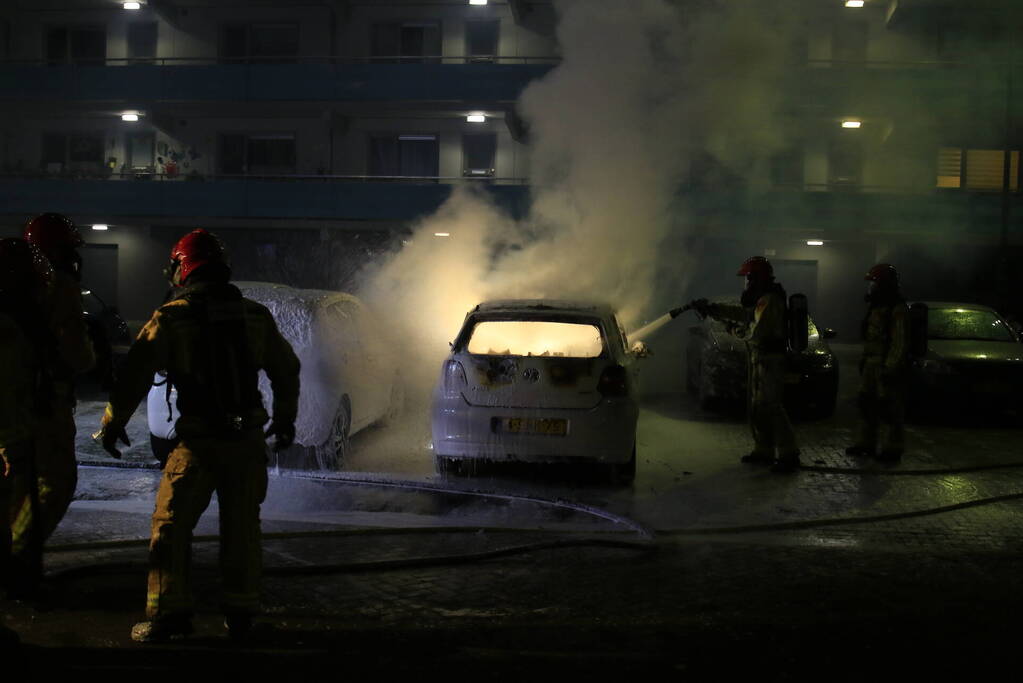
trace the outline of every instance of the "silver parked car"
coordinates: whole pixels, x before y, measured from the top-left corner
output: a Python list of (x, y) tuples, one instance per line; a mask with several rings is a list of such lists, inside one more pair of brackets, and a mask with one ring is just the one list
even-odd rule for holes
[[(266, 306), (272, 314), (282, 334), (293, 347), (301, 362), (299, 407), (295, 443), (312, 449), (320, 469), (341, 469), (349, 452), (351, 435), (373, 424), (394, 416), (402, 407), (404, 392), (397, 370), (397, 357), (388, 329), (355, 296), (335, 291), (299, 289), (273, 283), (235, 282), (244, 296)], [(158, 375), (148, 397), (150, 433), (166, 438), (174, 433), (167, 426), (168, 389)], [(273, 402), (269, 379), (260, 375), (260, 390), (267, 405)]]

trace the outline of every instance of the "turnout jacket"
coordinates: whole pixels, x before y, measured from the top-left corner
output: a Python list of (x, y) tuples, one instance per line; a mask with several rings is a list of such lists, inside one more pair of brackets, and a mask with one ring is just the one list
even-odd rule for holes
[(747, 343), (751, 351), (760, 354), (776, 353), (781, 354), (785, 352), (787, 347), (786, 301), (784, 293), (778, 288), (769, 291), (760, 296), (755, 306), (751, 317), (742, 305), (730, 304), (711, 304), (709, 312), (711, 317), (730, 323), (733, 334)]
[(21, 328), (13, 318), (5, 314), (0, 314), (0, 388), (0, 453), (6, 452), (12, 445), (28, 441), (32, 436), (35, 419), (36, 381), (36, 364), (34, 352)]
[(139, 403), (149, 392), (155, 371), (165, 371), (178, 391), (177, 407), (181, 415), (176, 424), (177, 434), (183, 438), (224, 436), (233, 431), (246, 431), (263, 426), (269, 419), (257, 386), (258, 370), (266, 371), (273, 393), (272, 419), (279, 424), (294, 424), (298, 407), (300, 363), (289, 343), (281, 335), (269, 310), (259, 303), (243, 298), (239, 290), (231, 284), (201, 283), (179, 291), (177, 298), (161, 306), (142, 329), (130, 350), (111, 393), (102, 422), (103, 426), (124, 427)]
[(885, 371), (896, 372), (904, 369), (908, 361), (908, 321), (909, 309), (905, 301), (898, 300), (890, 303), (871, 306), (863, 323), (863, 335), (864, 343), (863, 354), (864, 362), (882, 364)]
[(89, 336), (84, 316), (80, 284), (70, 275), (61, 271), (56, 271), (47, 298), (50, 320), (50, 327), (56, 342), (57, 359), (61, 367), (54, 372), (54, 379), (59, 383), (69, 384), (74, 375), (87, 371), (93, 367), (96, 361), (94, 349)]

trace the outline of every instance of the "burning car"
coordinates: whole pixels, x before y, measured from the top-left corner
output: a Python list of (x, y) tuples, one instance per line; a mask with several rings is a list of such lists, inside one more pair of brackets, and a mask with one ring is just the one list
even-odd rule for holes
[[(320, 469), (340, 469), (349, 453), (351, 435), (371, 425), (397, 415), (403, 403), (404, 389), (397, 372), (398, 363), (388, 329), (355, 296), (340, 292), (292, 288), (274, 283), (236, 282), (243, 295), (266, 306), (272, 314), (282, 334), (293, 347), (301, 362), (300, 391), (295, 443), (311, 449)], [(176, 416), (172, 394), (158, 375), (150, 392), (148, 416), (151, 434), (167, 437), (168, 407)], [(269, 379), (261, 373), (259, 386), (266, 405), (273, 403)]]
[(636, 354), (627, 349), (626, 337), (612, 309), (608, 305), (540, 300), (510, 300), (481, 303), (468, 313), (443, 366), (432, 399), (432, 433), (435, 464), (438, 473), (457, 473), (471, 461), (548, 463), (593, 462), (607, 466), (614, 479), (628, 481), (634, 477), (636, 462), (637, 389)]
[(993, 406), (1020, 409), (1023, 405), (1019, 392), (1023, 376), (1023, 346), (1020, 335), (992, 308), (975, 304), (940, 302), (924, 302), (927, 307), (927, 353), (913, 361), (910, 380), (911, 406), (968, 405), (989, 408)]
[[(747, 376), (747, 352), (744, 343), (726, 330), (723, 324), (709, 317), (689, 329), (686, 359), (686, 386), (689, 393), (698, 397), (700, 407), (705, 410), (743, 406), (746, 398)], [(808, 318), (808, 343), (805, 352), (787, 352), (785, 398), (786, 406), (792, 414), (819, 417), (829, 417), (835, 410), (838, 388), (838, 361), (826, 341), (836, 335), (831, 329), (819, 330), (812, 318)]]

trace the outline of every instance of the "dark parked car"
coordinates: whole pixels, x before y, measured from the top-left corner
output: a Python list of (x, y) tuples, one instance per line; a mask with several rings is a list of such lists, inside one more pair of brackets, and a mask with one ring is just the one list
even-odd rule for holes
[[(747, 354), (745, 343), (728, 333), (721, 323), (708, 318), (688, 330), (686, 390), (699, 397), (700, 408), (707, 410), (744, 409), (747, 389)], [(834, 412), (838, 387), (838, 361), (825, 340), (835, 337), (834, 331), (829, 329), (819, 330), (811, 317), (808, 322), (808, 347), (804, 352), (788, 352), (785, 399), (789, 414), (810, 417), (826, 417)]]
[(100, 297), (90, 290), (82, 289), (82, 296), (84, 315), (87, 328), (97, 356), (96, 365), (87, 377), (106, 389), (111, 385), (113, 374), (119, 362), (127, 352), (132, 342), (128, 325), (115, 307), (108, 306)]
[(911, 373), (911, 407), (936, 406), (970, 406), (984, 409), (1023, 408), (1020, 389), (1023, 384), (1023, 346), (1019, 333), (992, 308), (976, 304), (941, 302), (924, 302), (928, 307), (928, 349), (926, 355), (913, 361)]

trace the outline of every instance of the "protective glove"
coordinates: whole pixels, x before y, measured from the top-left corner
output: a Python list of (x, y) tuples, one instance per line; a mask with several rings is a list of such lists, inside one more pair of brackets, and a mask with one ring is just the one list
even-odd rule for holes
[(118, 427), (111, 424), (103, 425), (100, 430), (92, 435), (93, 440), (100, 442), (105, 451), (112, 457), (116, 459), (121, 459), (122, 455), (117, 446), (118, 439), (126, 446), (132, 445), (123, 426)]
[(295, 427), (293, 423), (289, 424), (282, 424), (272, 421), (265, 433), (267, 438), (274, 437), (275, 439), (273, 446), (273, 451), (278, 452), (287, 448), (294, 442), (295, 434)]
[(692, 300), (687, 306), (696, 311), (700, 318), (705, 318), (709, 316), (711, 306), (707, 299), (701, 298)]

